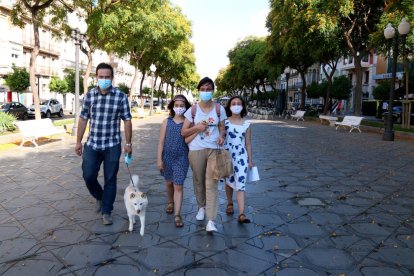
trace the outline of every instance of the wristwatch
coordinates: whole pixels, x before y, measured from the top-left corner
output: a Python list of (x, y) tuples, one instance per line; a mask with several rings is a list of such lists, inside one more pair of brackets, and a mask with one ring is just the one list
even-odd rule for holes
[(131, 143), (127, 143), (126, 145), (125, 143), (125, 146), (130, 147), (133, 145)]

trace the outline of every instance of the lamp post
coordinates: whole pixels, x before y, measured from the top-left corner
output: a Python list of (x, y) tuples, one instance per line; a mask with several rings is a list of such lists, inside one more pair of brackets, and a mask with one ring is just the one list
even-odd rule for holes
[(171, 81), (171, 90), (172, 94), (171, 97), (171, 101), (174, 97), (174, 88), (175, 78), (171, 78), (170, 83)]
[(288, 106), (288, 94), (289, 88), (288, 90), (289, 80), (291, 69), (288, 67), (287, 66), (284, 70), (284, 71), (286, 78), (286, 86), (285, 101), (285, 105), (283, 109), (287, 112)]
[(151, 92), (151, 93), (150, 110), (149, 115), (153, 115), (153, 98), (154, 82), (154, 74), (156, 70), (156, 66), (153, 64), (151, 64), (150, 69), (152, 79)]
[[(393, 106), (395, 85), (397, 65), (397, 62), (399, 50), (399, 38), (395, 36), (395, 30), (389, 22), (387, 26), (384, 30), (384, 35), (387, 40), (393, 39), (393, 56), (392, 71), (392, 75), (390, 87), (390, 92), (388, 108), (389, 109), (388, 116), (385, 121), (385, 129), (383, 135), (383, 141), (394, 141), (393, 120)], [(409, 23), (403, 19), (398, 29), (400, 36), (404, 39), (408, 33), (410, 28), (404, 23)]]
[(68, 24), (72, 31), (71, 37), (74, 41), (75, 47), (75, 102), (74, 100), (75, 106), (75, 112), (74, 116), (75, 120), (71, 135), (76, 137), (77, 131), (79, 112), (79, 54), (80, 46), (84, 39), (87, 28), (87, 24), (83, 18), (79, 18), (75, 12), (73, 12), (68, 15), (67, 21), (68, 19)]
[(407, 56), (405, 46), (406, 41), (406, 37), (410, 30), (410, 25), (406, 18), (403, 18), (400, 23), (398, 27), (398, 31), (402, 39), (402, 44), (403, 66), (403, 78), (405, 90), (405, 97), (403, 102), (402, 119), (402, 125), (405, 129), (410, 127), (410, 123), (411, 103), (408, 99), (409, 85), (408, 75)]

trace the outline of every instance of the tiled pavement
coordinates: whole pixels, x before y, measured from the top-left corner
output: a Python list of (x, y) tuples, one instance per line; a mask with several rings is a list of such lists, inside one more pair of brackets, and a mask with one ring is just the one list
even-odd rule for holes
[(0, 275), (249, 275), (414, 275), (414, 190), (413, 185), (414, 143), (401, 141), (383, 142), (378, 134), (337, 132), (333, 128), (309, 122), (275, 121), (253, 121), (253, 152), (262, 180), (256, 183), (249, 184), (247, 193), (248, 215), (254, 222), (250, 224), (238, 225), (235, 216), (225, 215), (225, 194), (221, 184), (220, 189), (219, 232), (211, 235), (205, 232), (204, 224), (194, 220), (197, 209), (194, 198), (190, 173), (185, 184), (183, 214), (185, 225), (182, 229), (174, 228), (172, 215), (165, 214), (166, 194), (162, 178), (156, 170), (156, 152), (161, 115), (134, 122), (134, 161), (131, 167), (133, 172), (140, 175), (149, 197), (146, 232), (143, 238), (139, 234), (139, 221), (133, 233), (127, 232), (128, 224), (122, 195), (129, 178), (125, 165), (121, 165), (113, 226), (103, 226), (81, 177), (80, 158), (73, 153), (74, 139), (69, 137), (64, 143), (57, 141), (44, 143), (39, 149), (8, 150), (0, 152)]

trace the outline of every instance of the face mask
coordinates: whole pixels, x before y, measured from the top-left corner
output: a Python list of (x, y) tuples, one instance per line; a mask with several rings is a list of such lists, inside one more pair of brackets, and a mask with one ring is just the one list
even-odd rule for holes
[(175, 113), (175, 114), (180, 115), (184, 114), (186, 110), (185, 108), (181, 107), (174, 107), (173, 109)]
[(204, 102), (207, 102), (212, 99), (213, 93), (212, 91), (200, 91), (200, 100)]
[(107, 90), (111, 85), (111, 81), (112, 83), (111, 79), (98, 79), (98, 86), (103, 90)]
[(230, 109), (232, 113), (237, 115), (240, 114), (243, 109), (244, 108), (240, 105), (234, 105), (230, 107)]

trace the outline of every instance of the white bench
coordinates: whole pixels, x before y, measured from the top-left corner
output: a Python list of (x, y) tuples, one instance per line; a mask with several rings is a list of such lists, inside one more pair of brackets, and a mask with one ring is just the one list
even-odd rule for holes
[(67, 132), (63, 129), (55, 127), (50, 118), (45, 118), (47, 119), (33, 120), (23, 121), (19, 121), (15, 123), (19, 129), (22, 136), (22, 141), (19, 147), (21, 147), (27, 142), (32, 142), (37, 148), (38, 146), (36, 140), (41, 137), (48, 137), (50, 138), (55, 135), (61, 135), (61, 139), (64, 139), (63, 135)]
[(321, 122), (321, 124), (325, 124), (326, 123), (330, 125), (330, 126), (334, 126), (336, 121), (338, 120), (338, 118), (333, 116), (321, 115), (319, 115), (319, 118)]
[(305, 111), (299, 110), (294, 114), (292, 115), (291, 116), (292, 121), (293, 119), (297, 119), (297, 121), (301, 120), (304, 121), (304, 117)]
[(342, 122), (335, 122), (336, 130), (341, 126), (345, 128), (348, 127), (350, 127), (350, 131), (348, 132), (352, 132), (352, 130), (357, 129), (361, 134), (361, 131), (359, 127), (363, 118), (364, 117), (354, 116), (345, 116)]

